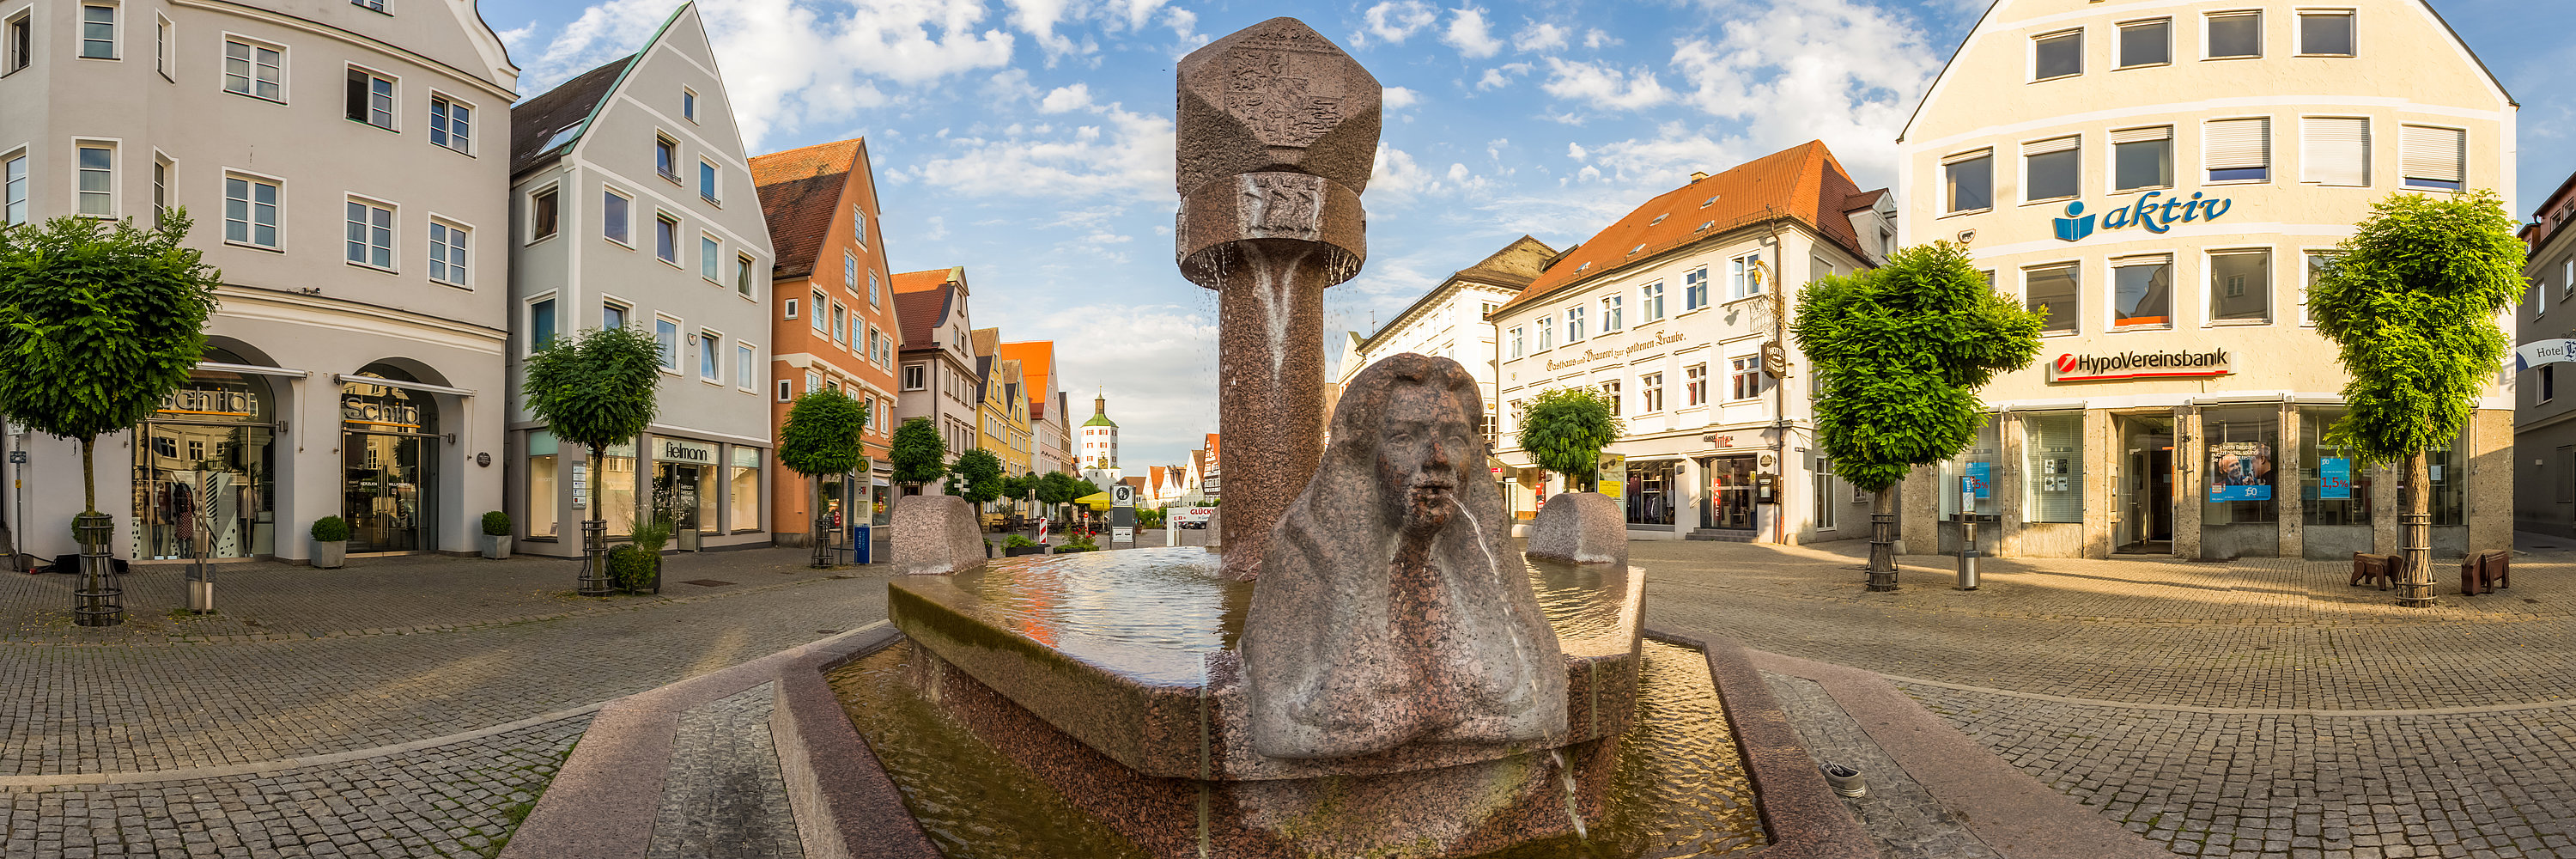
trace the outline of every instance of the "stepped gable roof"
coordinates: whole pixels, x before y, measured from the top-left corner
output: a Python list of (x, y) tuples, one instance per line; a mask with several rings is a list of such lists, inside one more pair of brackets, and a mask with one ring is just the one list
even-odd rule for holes
[(955, 290), (948, 287), (953, 283), (962, 283), (962, 266), (896, 274), (892, 277), (898, 322), (902, 332), (902, 349), (936, 348), (940, 345), (931, 338), (932, 331), (945, 320), (955, 297)]
[(1598, 277), (1666, 250), (1775, 216), (1791, 218), (1861, 259), (1870, 259), (1842, 207), (1860, 191), (1822, 141), (1812, 141), (1688, 183), (1655, 197), (1561, 256), (1503, 309), (1521, 306), (1571, 283)]
[(1058, 391), (1060, 387), (1052, 378), (1053, 341), (1024, 341), (1013, 343), (1000, 343), (997, 352), (1007, 359), (1020, 361), (1028, 383), (1030, 407), (1030, 419), (1033, 423), (1043, 421), (1047, 412), (1047, 399), (1050, 391)]
[(511, 107), (511, 169), (514, 176), (540, 163), (548, 155), (563, 149), (579, 139), (595, 109), (639, 55), (641, 51), (609, 62), (572, 78), (544, 93), (522, 101)]
[(782, 276), (799, 276), (811, 273), (840, 210), (849, 175), (856, 167), (864, 139), (854, 138), (752, 157), (749, 164), (773, 245), (776, 272)]

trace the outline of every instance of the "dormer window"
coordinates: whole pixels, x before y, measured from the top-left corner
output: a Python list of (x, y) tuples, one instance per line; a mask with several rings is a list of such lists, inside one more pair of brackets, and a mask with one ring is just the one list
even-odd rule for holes
[(1702, 223), (1695, 228), (1695, 232), (1703, 232), (1712, 228), (1714, 224), (1713, 219)]
[(1633, 256), (1646, 248), (1646, 244), (1641, 243), (1632, 248), (1628, 253), (1629, 256)]
[(1706, 208), (1714, 204), (1719, 199), (1719, 195), (1713, 195), (1701, 203), (1699, 208)]
[(1649, 222), (1649, 226), (1651, 226), (1659, 224), (1668, 217), (1668, 213), (1666, 214), (1660, 214), (1655, 217)]
[(1575, 272), (1578, 275), (1583, 273), (1592, 267), (1592, 263), (1588, 261), (1579, 265)]

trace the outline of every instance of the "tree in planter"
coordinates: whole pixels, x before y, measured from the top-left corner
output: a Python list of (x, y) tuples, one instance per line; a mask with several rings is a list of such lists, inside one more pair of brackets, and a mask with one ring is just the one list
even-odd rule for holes
[(816, 482), (817, 494), (813, 567), (819, 569), (832, 566), (829, 527), (820, 477), (851, 473), (865, 460), (861, 437), (870, 419), (868, 403), (841, 393), (828, 390), (808, 393), (796, 400), (778, 434), (777, 456), (781, 465)]
[(949, 484), (949, 494), (960, 496), (980, 510), (983, 505), (1002, 496), (1004, 467), (998, 456), (990, 451), (978, 448), (961, 453), (951, 468)]
[(2514, 236), (2517, 224), (2491, 189), (2469, 194), (2437, 198), (2419, 194), (2394, 194), (2379, 202), (2309, 289), (2308, 309), (2321, 334), (2336, 342), (2349, 380), (2343, 390), (2348, 411), (2323, 433), (2326, 443), (2352, 448), (2363, 465), (2404, 462), (2408, 492), (2403, 531), (2406, 574), (2398, 589), (2399, 606), (2433, 606), (2430, 563), (2428, 449), (2459, 437), (2474, 413), (2474, 400), (2486, 390), (2510, 344), (2494, 317), (2522, 291), (2526, 246)]
[(1541, 392), (1527, 407), (1517, 428), (1519, 442), (1540, 468), (1566, 475), (1571, 483), (1579, 480), (1584, 492), (1596, 489), (1600, 452), (1625, 432), (1625, 425), (1606, 395), (1594, 388), (1580, 387), (1553, 389)]
[(1897, 251), (1883, 267), (1851, 275), (1822, 278), (1803, 289), (1791, 331), (1823, 384), (1814, 406), (1819, 438), (1839, 477), (1874, 495), (1868, 590), (1896, 590), (1892, 527), (1896, 516), (1896, 486), (1914, 467), (1947, 461), (1972, 443), (1984, 412), (1976, 392), (1998, 373), (2028, 366), (2036, 355), (2046, 315), (1996, 293), (1969, 260), (1964, 247), (1946, 241)]
[[(604, 564), (605, 511), (601, 509), (603, 493), (601, 465), (606, 447), (637, 439), (656, 415), (661, 350), (652, 335), (639, 328), (586, 329), (560, 338), (531, 355), (526, 363), (527, 409), (556, 439), (589, 449), (590, 518), (583, 523), (585, 550), (579, 593), (588, 597), (610, 594), (609, 571)], [(634, 518), (649, 522), (640, 505)]]
[(945, 443), (931, 419), (918, 417), (904, 422), (894, 433), (889, 457), (893, 481), (913, 488), (916, 494), (921, 484), (943, 479), (947, 472)]
[(124, 619), (118, 590), (108, 585), (106, 544), (114, 519), (96, 509), (94, 448), (97, 436), (132, 429), (187, 380), (205, 350), (204, 328), (217, 303), (214, 292), (222, 273), (202, 262), (202, 253), (181, 244), (192, 223), (184, 208), (173, 208), (148, 229), (76, 216), (0, 227), (0, 410), (35, 430), (80, 441), (85, 510), (75, 518), (75, 531), (82, 545), (82, 587), (76, 592), (75, 621), (84, 626), (115, 625)]

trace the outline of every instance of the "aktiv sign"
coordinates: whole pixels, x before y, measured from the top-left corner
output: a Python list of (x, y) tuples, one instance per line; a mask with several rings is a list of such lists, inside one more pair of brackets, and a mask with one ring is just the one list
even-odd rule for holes
[(2128, 352), (2105, 355), (2065, 353), (2058, 356), (2049, 364), (2049, 382), (2056, 383), (2175, 378), (2207, 378), (2232, 374), (2229, 354), (2224, 348), (2196, 352)]
[[(2099, 218), (2099, 228), (2105, 230), (2139, 226), (2152, 233), (2167, 233), (2175, 223), (2216, 220), (2232, 208), (2232, 198), (2204, 199), (2203, 192), (2195, 192), (2187, 199), (2172, 197), (2159, 201), (2163, 191), (2147, 191), (2136, 202), (2115, 209)], [(2052, 219), (2056, 237), (2069, 242), (2079, 241), (2096, 233), (2097, 216), (2084, 214), (2084, 204), (2079, 201), (2068, 204), (2065, 216)]]

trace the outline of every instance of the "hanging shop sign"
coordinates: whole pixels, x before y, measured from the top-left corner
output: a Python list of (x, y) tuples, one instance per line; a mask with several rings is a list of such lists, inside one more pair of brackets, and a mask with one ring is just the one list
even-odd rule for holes
[(253, 418), (259, 411), (258, 395), (245, 390), (238, 390), (192, 387), (175, 390), (163, 399), (157, 410), (161, 414), (201, 417)]
[(2541, 364), (2576, 361), (2576, 339), (2553, 338), (2525, 343), (2515, 349), (2516, 372), (2520, 372)]
[(2203, 199), (2203, 192), (2195, 192), (2188, 198), (2168, 197), (2161, 191), (2147, 191), (2135, 202), (2098, 216), (2084, 214), (2084, 204), (2080, 201), (2067, 204), (2065, 217), (2054, 218), (2055, 235), (2062, 240), (2070, 242), (2080, 241), (2094, 234), (2097, 228), (2107, 230), (2138, 226), (2153, 234), (2169, 232), (2175, 223), (2216, 220), (2232, 208), (2232, 198)]
[(2209, 501), (2271, 500), (2273, 463), (2270, 445), (2260, 442), (2240, 441), (2236, 442), (2213, 442), (2208, 446), (2211, 459)]
[(665, 461), (676, 461), (711, 464), (715, 462), (715, 445), (707, 443), (683, 441), (672, 439), (658, 439), (659, 447), (657, 459)]
[(2208, 378), (2232, 374), (2231, 355), (2225, 348), (2204, 351), (2152, 352), (2135, 351), (2102, 355), (2086, 353), (2063, 353), (2050, 362), (2048, 369), (2049, 383), (2065, 383), (2141, 379)]

